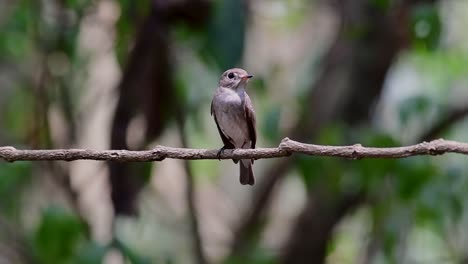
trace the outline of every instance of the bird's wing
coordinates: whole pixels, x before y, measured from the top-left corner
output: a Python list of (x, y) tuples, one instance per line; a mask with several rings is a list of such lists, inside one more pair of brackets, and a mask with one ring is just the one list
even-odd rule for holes
[(246, 93), (245, 97), (245, 101), (244, 105), (245, 115), (248, 127), (249, 132), (249, 136), (252, 143), (250, 148), (255, 148), (257, 136), (256, 129), (256, 122), (255, 111), (253, 107), (252, 103), (248, 95)]
[(234, 149), (235, 147), (232, 141), (232, 140), (225, 135), (224, 134), (221, 129), (219, 125), (216, 117), (216, 113), (215, 113), (213, 105), (213, 100), (211, 103), (211, 114), (214, 118), (217, 128), (223, 142), (225, 148), (230, 149)]

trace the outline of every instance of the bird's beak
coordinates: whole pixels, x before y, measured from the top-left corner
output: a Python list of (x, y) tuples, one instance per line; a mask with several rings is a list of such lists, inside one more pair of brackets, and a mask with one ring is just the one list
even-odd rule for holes
[(246, 76), (242, 76), (241, 78), (244, 82), (245, 81), (253, 77), (253, 75), (244, 75)]

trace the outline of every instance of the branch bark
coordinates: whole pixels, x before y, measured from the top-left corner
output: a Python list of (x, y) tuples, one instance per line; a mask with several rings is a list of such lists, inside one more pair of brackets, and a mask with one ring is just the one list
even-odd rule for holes
[[(314, 156), (319, 156), (338, 157), (352, 159), (375, 158), (404, 158), (413, 156), (430, 155), (441, 155), (447, 153), (455, 153), (468, 155), (468, 143), (439, 139), (408, 146), (385, 148), (365, 147), (360, 144), (345, 146), (331, 146), (308, 144), (295, 141), (285, 137), (277, 148), (238, 149), (230, 150), (226, 150), (220, 155), (219, 159), (260, 159), (286, 157), (296, 153)], [(0, 147), (0, 159), (11, 162), (18, 161), (35, 161), (58, 160), (64, 161), (85, 160), (113, 161), (122, 162), (138, 162), (161, 161), (167, 158), (187, 160), (218, 159), (218, 150), (202, 149), (178, 148), (163, 146), (158, 146), (152, 150), (140, 151), (116, 150), (63, 149), (37, 150), (19, 150), (10, 146), (5, 147)]]

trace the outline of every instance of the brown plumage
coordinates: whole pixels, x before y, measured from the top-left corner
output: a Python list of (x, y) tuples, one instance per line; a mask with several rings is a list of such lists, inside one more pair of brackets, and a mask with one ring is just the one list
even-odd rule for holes
[[(248, 80), (253, 76), (248, 74), (245, 70), (236, 68), (225, 71), (221, 76), (218, 87), (214, 95), (211, 105), (211, 113), (214, 117), (218, 130), (224, 145), (220, 150), (218, 156), (224, 149), (245, 148), (255, 148), (256, 141), (255, 112), (251, 101), (245, 90)], [(255, 182), (252, 168), (253, 160), (247, 159), (239, 162), (240, 170), (240, 183), (244, 185), (248, 184), (252, 186)], [(239, 160), (232, 160), (237, 164)]]

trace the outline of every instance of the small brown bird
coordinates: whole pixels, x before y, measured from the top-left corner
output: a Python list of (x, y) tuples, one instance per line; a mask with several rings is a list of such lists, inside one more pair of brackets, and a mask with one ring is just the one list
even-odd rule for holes
[[(215, 92), (211, 105), (211, 115), (213, 115), (220, 135), (224, 145), (218, 153), (218, 158), (224, 149), (245, 148), (243, 149), (255, 148), (256, 141), (255, 112), (251, 101), (245, 90), (247, 83), (252, 76), (242, 69), (234, 68), (224, 72), (220, 78), (218, 87)], [(244, 185), (248, 184), (252, 186), (255, 182), (253, 171), (252, 169), (253, 159), (243, 159), (240, 163), (240, 183)], [(240, 161), (233, 159), (234, 163)]]

